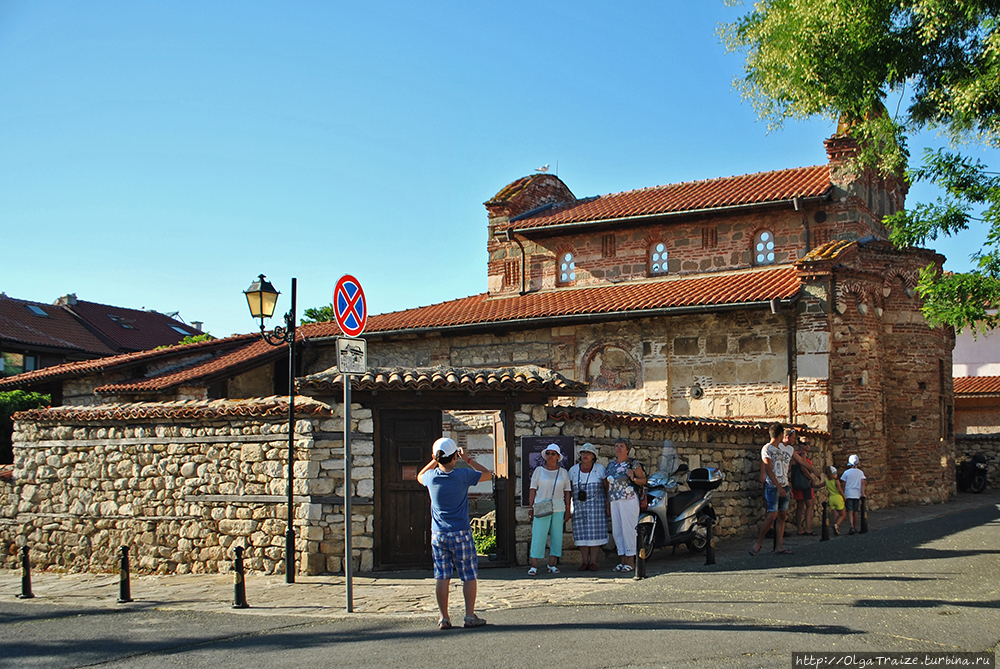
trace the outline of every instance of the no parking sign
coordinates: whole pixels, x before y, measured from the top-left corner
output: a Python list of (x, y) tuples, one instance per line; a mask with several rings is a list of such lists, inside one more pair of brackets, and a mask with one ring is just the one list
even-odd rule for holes
[(337, 283), (334, 293), (333, 305), (337, 322), (344, 334), (350, 337), (358, 337), (364, 332), (367, 321), (368, 310), (363, 290), (359, 281), (351, 275), (344, 275)]

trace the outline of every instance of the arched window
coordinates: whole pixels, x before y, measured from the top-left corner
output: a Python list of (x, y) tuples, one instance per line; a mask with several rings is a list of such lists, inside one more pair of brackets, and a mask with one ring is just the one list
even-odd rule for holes
[(559, 254), (558, 259), (558, 271), (557, 275), (559, 284), (568, 284), (575, 281), (575, 262), (573, 252), (565, 251)]
[(774, 264), (775, 260), (775, 246), (773, 233), (769, 230), (760, 230), (755, 234), (753, 244), (753, 264), (758, 265)]
[(666, 245), (662, 242), (654, 242), (649, 246), (648, 265), (648, 275), (653, 276), (667, 273), (667, 261), (668, 253)]

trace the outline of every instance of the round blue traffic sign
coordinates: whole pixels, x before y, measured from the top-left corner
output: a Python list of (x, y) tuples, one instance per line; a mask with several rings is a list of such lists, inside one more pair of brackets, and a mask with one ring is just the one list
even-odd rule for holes
[(357, 337), (362, 334), (366, 326), (368, 313), (366, 300), (360, 282), (351, 275), (344, 275), (337, 283), (334, 293), (333, 305), (337, 322), (344, 334), (350, 337)]

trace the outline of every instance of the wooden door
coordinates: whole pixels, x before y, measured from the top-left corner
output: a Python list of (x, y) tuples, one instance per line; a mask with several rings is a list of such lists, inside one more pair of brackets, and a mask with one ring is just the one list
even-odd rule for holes
[(431, 458), (431, 448), (434, 441), (441, 436), (442, 414), (437, 410), (384, 410), (379, 412), (380, 450), (380, 478), (379, 545), (376, 551), (376, 568), (432, 568), (430, 533), (431, 528), (430, 499), (426, 489), (416, 480), (416, 475)]
[(511, 475), (513, 471), (512, 458), (513, 450), (508, 442), (508, 436), (511, 432), (507, 424), (513, 413), (512, 409), (495, 413), (493, 426), (494, 440), (494, 491), (497, 546), (496, 550), (498, 562), (513, 564), (515, 552), (514, 511), (514, 481)]

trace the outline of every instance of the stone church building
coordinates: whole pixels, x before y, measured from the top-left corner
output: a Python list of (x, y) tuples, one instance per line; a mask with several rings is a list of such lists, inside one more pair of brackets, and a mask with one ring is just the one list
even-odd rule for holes
[[(304, 409), (297, 426), (296, 502), (301, 571), (337, 571), (341, 566), (344, 494), (354, 499), (355, 558), (363, 570), (429, 565), (427, 495), (414, 480), (434, 438), (445, 432), (491, 453), (499, 560), (523, 564), (530, 527), (521, 504), (522, 437), (557, 436), (598, 445), (605, 460), (617, 435), (630, 436), (638, 456), (653, 470), (668, 448), (689, 464), (721, 467), (727, 480), (716, 496), (720, 536), (750, 534), (762, 515), (758, 456), (770, 420), (802, 425), (820, 447), (813, 460), (843, 468), (849, 454), (858, 452), (869, 480), (870, 507), (946, 501), (954, 489), (952, 330), (927, 326), (914, 289), (920, 268), (945, 260), (931, 250), (893, 248), (881, 220), (904, 206), (905, 181), (852, 171), (853, 139), (838, 135), (826, 141), (828, 164), (662, 186), (580, 199), (555, 175), (538, 173), (515, 180), (487, 201), (487, 293), (368, 318), (368, 374), (353, 379), (353, 424), (343, 426), (342, 377), (336, 369), (336, 323), (302, 325), (295, 374)], [(46, 553), (49, 563), (85, 568), (129, 536), (145, 535), (148, 570), (216, 570), (233, 542), (260, 547), (258, 569), (278, 570), (284, 530), (280, 403), (287, 391), (287, 353), (245, 336), (44, 369), (0, 381), (0, 390), (20, 388), (52, 392), (63, 406), (21, 414), (15, 431), (15, 479), (1, 498), (0, 535), (9, 547), (27, 537), (58, 544), (86, 536), (95, 546), (86, 556), (67, 548)], [(110, 491), (69, 509), (69, 487), (110, 480)], [(344, 485), (343, 430), (354, 435), (352, 480)], [(135, 482), (115, 489), (116, 471)], [(119, 523), (97, 522), (102, 508)], [(182, 549), (166, 537), (185, 533)]]

